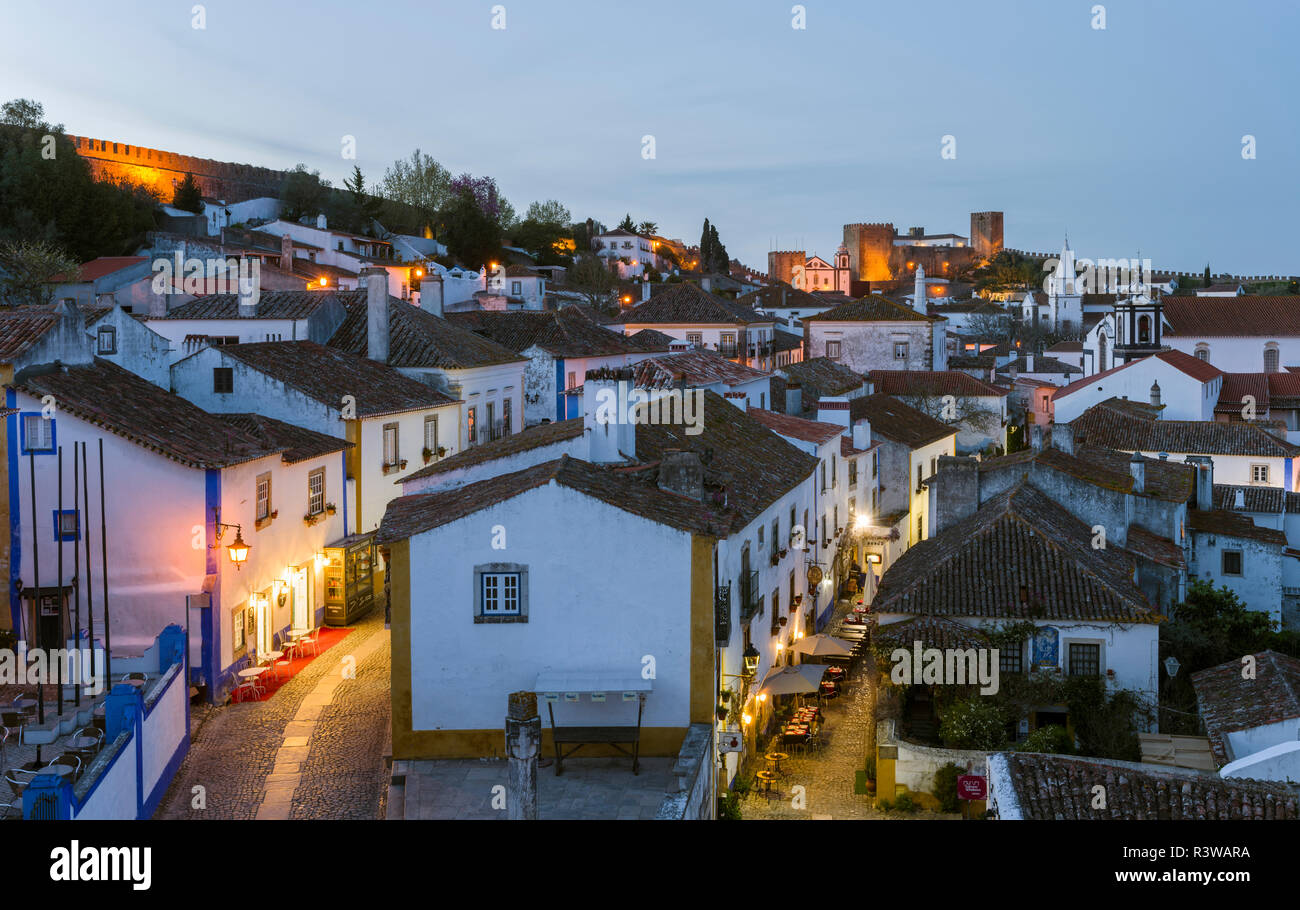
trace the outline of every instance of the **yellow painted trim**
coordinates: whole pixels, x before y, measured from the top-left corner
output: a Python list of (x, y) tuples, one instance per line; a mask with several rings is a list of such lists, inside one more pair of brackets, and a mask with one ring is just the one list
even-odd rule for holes
[(713, 577), (713, 552), (714, 542), (712, 538), (693, 536), (691, 541), (690, 682), (689, 715), (691, 723), (715, 724), (718, 695), (717, 686)]
[(354, 530), (359, 531), (367, 530), (362, 525), (362, 446), (361, 419), (345, 420), (345, 439), (353, 444), (348, 451), (346, 462), (347, 466), (348, 476), (344, 478), (344, 495), (346, 495), (346, 483), (348, 479), (353, 479), (355, 484), (354, 523)]

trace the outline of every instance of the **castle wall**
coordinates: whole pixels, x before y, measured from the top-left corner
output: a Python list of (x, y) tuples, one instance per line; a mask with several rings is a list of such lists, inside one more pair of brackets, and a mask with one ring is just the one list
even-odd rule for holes
[(895, 227), (891, 223), (859, 223), (844, 226), (844, 243), (849, 253), (851, 277), (856, 280), (875, 282), (892, 280), (895, 276), (891, 262), (894, 252)]
[(785, 250), (781, 251), (769, 251), (768, 256), (768, 277), (772, 280), (776, 280), (793, 283), (792, 278), (795, 267), (804, 267), (807, 259), (805, 252), (801, 250), (795, 251)]
[(203, 195), (232, 203), (262, 196), (277, 196), (286, 172), (257, 166), (217, 161), (105, 140), (69, 135), (78, 155), (87, 161), (96, 180), (122, 180), (148, 188), (165, 201), (171, 201), (175, 187), (188, 173), (192, 173), (200, 185)]
[(1004, 213), (997, 210), (989, 212), (975, 212), (970, 214), (970, 242), (977, 258), (991, 258), (1004, 247)]

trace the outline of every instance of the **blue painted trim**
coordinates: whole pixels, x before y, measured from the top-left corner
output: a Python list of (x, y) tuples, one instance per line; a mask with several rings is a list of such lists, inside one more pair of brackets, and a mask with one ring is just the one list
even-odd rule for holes
[(57, 440), (57, 418), (48, 418), (51, 425), (51, 447), (47, 450), (28, 450), (27, 445), (27, 439), (25, 431), (25, 418), (30, 416), (45, 417), (41, 411), (23, 411), (18, 415), (21, 444), (20, 455), (26, 455), (33, 451), (36, 456), (57, 456), (58, 445)]
[(556, 421), (563, 421), (567, 412), (564, 392), (565, 388), (564, 377), (564, 362), (562, 358), (555, 358), (555, 364), (556, 412)]
[(1287, 457), (1284, 461), (1284, 489), (1290, 492), (1293, 488), (1292, 484), (1293, 480), (1293, 459)]
[[(143, 790), (144, 786), (143, 771), (143, 726), (144, 714), (143, 710), (135, 710), (134, 715), (133, 735), (135, 742), (136, 764), (136, 819), (143, 818), (144, 797)], [(139, 707), (143, 707), (142, 703)]]
[[(64, 533), (62, 536), (62, 541), (81, 541), (81, 526), (79, 509), (64, 509), (62, 514), (67, 515), (71, 514), (76, 516), (76, 529), (72, 534)], [(59, 529), (61, 525), (59, 518), (59, 509), (51, 509), (52, 519), (52, 540), (55, 542), (60, 542), (60, 536)]]
[[(22, 551), (21, 542), (21, 507), (19, 483), (19, 451), (18, 442), (19, 420), (6, 418), (7, 466), (7, 491), (10, 510), (9, 517), (10, 552), (9, 579), (9, 599), (12, 628), (23, 638), (21, 600), (17, 587), (20, 576)], [(14, 408), (16, 404), (16, 391), (9, 387), (5, 392), (5, 403), (7, 408)]]
[(140, 819), (151, 819), (156, 811), (169, 786), (190, 748), (190, 736), (188, 728), (189, 706), (189, 699), (186, 697), (187, 731), (165, 766), (155, 787), (143, 803)]
[[(216, 655), (220, 653), (219, 643), (220, 623), (215, 618), (222, 607), (220, 585), (219, 551), (209, 546), (205, 550), (205, 572), (216, 576), (209, 607), (202, 613), (201, 636), (202, 674), (207, 687), (209, 701), (217, 699)], [(209, 535), (207, 539), (215, 540), (217, 511), (221, 502), (221, 469), (206, 469), (205, 474), (205, 522)]]

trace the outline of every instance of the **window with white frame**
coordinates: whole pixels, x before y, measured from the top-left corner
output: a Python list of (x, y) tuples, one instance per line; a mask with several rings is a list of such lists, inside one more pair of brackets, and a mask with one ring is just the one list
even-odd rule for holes
[(109, 325), (106, 326), (100, 326), (97, 331), (97, 348), (96, 353), (101, 356), (117, 354), (116, 337), (116, 327)]
[(396, 423), (390, 423), (383, 426), (383, 467), (388, 468), (398, 464), (400, 455), (399, 450), (399, 437), (398, 430), (400, 426)]
[(263, 473), (256, 478), (256, 521), (261, 522), (269, 520), (272, 512), (271, 499), (271, 473)]
[(1251, 469), (1252, 483), (1257, 484), (1269, 484), (1269, 466), (1266, 464), (1252, 464)]
[(527, 622), (528, 598), (527, 589), (528, 569), (525, 565), (504, 563), (491, 563), (474, 567), (476, 596), (474, 622)]
[(53, 419), (44, 417), (39, 414), (29, 414), (23, 416), (23, 452), (50, 452), (54, 451), (53, 432)]
[(325, 504), (325, 469), (321, 468), (311, 472), (308, 476), (308, 491), (309, 499), (308, 514), (315, 516), (324, 512)]
[(908, 357), (908, 342), (894, 342), (894, 360), (906, 361)]
[(829, 359), (834, 360), (838, 360), (841, 355), (841, 341), (837, 340), (826, 340), (826, 352), (825, 356)]

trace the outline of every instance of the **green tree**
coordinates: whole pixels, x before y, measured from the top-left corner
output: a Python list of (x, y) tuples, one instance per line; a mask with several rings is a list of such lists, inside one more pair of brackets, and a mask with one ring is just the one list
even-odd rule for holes
[(1003, 710), (988, 698), (975, 696), (952, 704), (943, 714), (940, 724), (940, 736), (945, 746), (951, 748), (993, 751), (1003, 748), (1006, 743), (1006, 720)]
[(357, 233), (373, 234), (373, 221), (379, 218), (383, 211), (383, 200), (368, 191), (363, 174), (358, 166), (354, 165), (353, 174), (344, 183), (345, 196), (341, 208), (342, 221), (347, 230)]
[(637, 233), (648, 236), (653, 235), (658, 233), (658, 228), (657, 223), (650, 221), (642, 221), (637, 228)]
[(297, 221), (305, 217), (313, 217), (323, 212), (328, 201), (330, 182), (321, 178), (319, 171), (309, 171), (305, 165), (300, 163), (287, 174), (281, 186), (279, 196), (282, 207), (281, 214), (284, 219), (290, 221)]
[(444, 166), (417, 148), (408, 160), (398, 160), (385, 172), (380, 191), (384, 198), (413, 210), (419, 223), (414, 229), (436, 231), (441, 210), (451, 201), (454, 195), (450, 190), (451, 175)]
[(100, 256), (132, 254), (144, 241), (146, 232), (155, 226), (154, 214), (158, 200), (147, 188), (118, 181), (95, 181), (89, 166), (58, 126), (46, 122), (41, 104), (19, 98), (0, 106), (0, 240), (46, 241), (81, 262)]
[(615, 285), (615, 279), (610, 270), (601, 259), (593, 254), (587, 253), (578, 257), (573, 268), (568, 272), (567, 283), (584, 296), (592, 307), (598, 309), (606, 308)]
[(710, 270), (709, 265), (712, 261), (712, 242), (717, 233), (711, 230), (709, 219), (706, 217), (704, 221), (699, 248), (699, 266), (700, 270), (706, 272)]
[(569, 210), (557, 200), (536, 201), (530, 204), (524, 216), (524, 221), (533, 221), (540, 224), (555, 225), (563, 228), (568, 226), (572, 220)]
[(631, 232), (636, 232), (636, 226), (629, 212), (619, 224), (618, 227), (623, 230)]
[(192, 174), (187, 172), (185, 178), (176, 186), (171, 205), (176, 208), (197, 214), (202, 212), (203, 208), (201, 188)]
[(52, 302), (56, 279), (73, 280), (79, 271), (80, 263), (50, 241), (26, 239), (0, 242), (0, 302), (23, 305), (47, 305)]
[(1211, 286), (1212, 280), (1210, 265), (1207, 263), (1204, 271), (1202, 280), (1203, 286), (1207, 288)]
[(511, 233), (512, 244), (528, 252), (539, 265), (565, 265), (571, 263), (571, 257), (564, 252), (565, 241), (571, 239), (570, 232), (565, 226), (552, 222), (544, 222), (526, 217)]
[(501, 248), (499, 224), (480, 205), (472, 190), (467, 187), (462, 189), (444, 209), (442, 239), (453, 258), (463, 264), (473, 267), (482, 266), (500, 258)]

